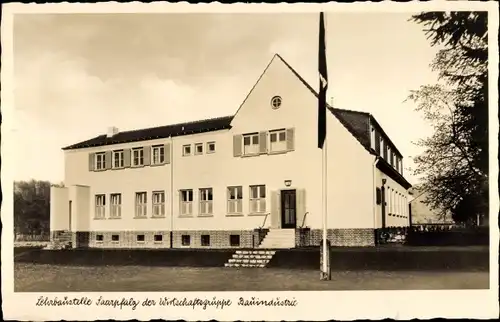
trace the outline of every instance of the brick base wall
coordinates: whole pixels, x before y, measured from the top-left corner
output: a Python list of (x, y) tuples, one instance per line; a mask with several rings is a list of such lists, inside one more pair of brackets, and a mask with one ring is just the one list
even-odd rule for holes
[[(235, 230), (233, 231), (174, 231), (173, 238), (173, 247), (176, 248), (253, 248), (259, 237), (258, 231), (248, 230)], [(240, 241), (239, 246), (231, 246), (230, 241), (230, 235), (239, 235)], [(202, 235), (206, 235), (210, 236), (210, 242), (209, 246), (202, 246), (201, 239)], [(182, 235), (190, 236), (190, 246), (182, 245)]]
[[(170, 248), (170, 231), (107, 231), (105, 232), (93, 231), (88, 233), (88, 247), (99, 248)], [(154, 241), (154, 235), (162, 235), (162, 241)], [(112, 241), (112, 235), (119, 235), (119, 241)], [(137, 235), (144, 235), (144, 241), (137, 241)], [(97, 240), (97, 235), (102, 235), (103, 240), (101, 241)]]
[[(375, 230), (370, 228), (364, 229), (353, 228), (351, 229), (327, 229), (327, 238), (330, 242), (332, 246), (375, 246)], [(299, 247), (320, 246), (323, 234), (322, 229), (311, 229), (305, 228), (305, 229), (296, 229), (296, 245)]]

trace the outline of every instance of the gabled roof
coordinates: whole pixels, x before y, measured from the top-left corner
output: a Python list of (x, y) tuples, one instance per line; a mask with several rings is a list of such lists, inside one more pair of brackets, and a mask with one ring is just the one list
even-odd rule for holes
[(150, 128), (137, 130), (120, 132), (109, 138), (105, 135), (101, 135), (91, 139), (65, 147), (63, 150), (67, 150), (91, 147), (95, 147), (116, 144), (142, 141), (187, 135), (191, 134), (215, 131), (225, 129), (229, 129), (233, 116), (224, 116), (226, 117), (221, 117), (197, 121)]
[[(116, 144), (148, 140), (165, 138), (213, 131), (231, 128), (231, 122), (235, 115), (224, 117), (157, 127), (130, 131), (120, 132), (109, 139), (106, 135), (101, 135), (85, 141), (65, 147), (63, 150), (67, 150), (91, 147), (95, 147)], [(329, 104), (328, 109), (365, 149), (371, 154), (376, 155), (375, 151), (370, 147), (370, 140), (369, 131), (369, 120), (374, 118), (368, 113), (340, 109), (331, 107)], [(318, 94), (306, 80), (278, 54), (275, 54), (262, 73), (256, 83), (247, 95), (242, 104), (242, 106), (269, 67), (274, 59), (280, 59), (311, 93), (318, 97)]]

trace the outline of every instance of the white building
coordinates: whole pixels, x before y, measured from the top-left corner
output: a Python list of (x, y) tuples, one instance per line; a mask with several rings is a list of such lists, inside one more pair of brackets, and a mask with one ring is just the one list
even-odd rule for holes
[[(275, 55), (234, 116), (125, 132), (112, 128), (108, 133), (65, 148), (65, 187), (53, 187), (51, 193), (51, 231), (55, 240), (69, 234), (73, 236), (73, 247), (194, 247), (222, 248), (239, 247), (290, 247), (319, 245), (322, 232), (322, 176), (321, 169), (322, 151), (317, 148), (317, 94), (279, 55)], [(328, 235), (332, 245), (355, 246), (375, 245), (375, 229), (392, 226), (408, 226), (408, 183), (403, 176), (402, 156), (371, 114), (359, 112), (329, 108), (327, 137), (328, 143)]]

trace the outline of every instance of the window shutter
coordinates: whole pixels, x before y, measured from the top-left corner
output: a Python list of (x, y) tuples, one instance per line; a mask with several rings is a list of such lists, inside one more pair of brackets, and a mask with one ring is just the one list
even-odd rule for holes
[(305, 227), (305, 222), (304, 222), (306, 210), (306, 194), (305, 189), (298, 189), (297, 192), (297, 226), (300, 227)]
[(151, 146), (145, 146), (147, 147), (143, 147), (143, 151), (144, 159), (143, 158), (144, 164), (145, 166), (149, 166), (151, 163)]
[(294, 128), (290, 128), (286, 130), (286, 137), (287, 151), (293, 151), (294, 149)]
[(124, 163), (124, 167), (128, 168), (129, 167), (131, 166), (131, 150), (129, 149), (124, 149), (123, 153)]
[(376, 153), (380, 155), (381, 154), (380, 151), (381, 146), (380, 137), (379, 133), (376, 130), (375, 135), (375, 149)]
[(112, 168), (112, 151), (106, 151), (105, 154), (105, 169), (108, 170)]
[(168, 143), (164, 145), (164, 152), (165, 162), (166, 164), (170, 164), (171, 152), (170, 144)]
[(267, 132), (260, 132), (259, 135), (259, 153), (262, 154), (266, 154), (267, 152)]
[(271, 216), (270, 220), (271, 224), (271, 228), (280, 228), (280, 194), (276, 191), (272, 191), (271, 194), (271, 209), (270, 216)]
[(95, 169), (95, 153), (89, 153), (89, 171), (94, 171)]
[(241, 135), (234, 135), (233, 138), (233, 156), (236, 157), (240, 157), (242, 154), (242, 140), (243, 136)]

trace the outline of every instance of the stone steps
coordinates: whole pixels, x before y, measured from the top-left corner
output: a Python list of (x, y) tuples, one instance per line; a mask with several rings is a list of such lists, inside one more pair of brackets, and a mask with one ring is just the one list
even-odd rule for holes
[(229, 267), (238, 268), (240, 267), (245, 268), (263, 268), (267, 265), (274, 255), (276, 251), (270, 250), (237, 250), (233, 255), (228, 261), (225, 265), (225, 267)]

